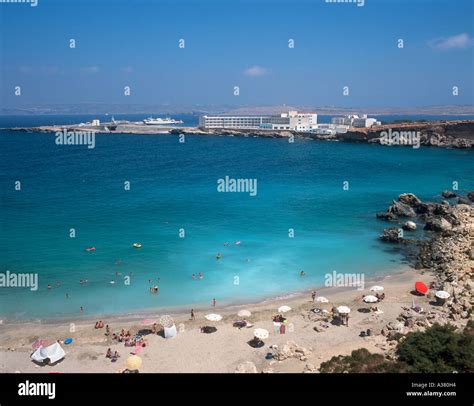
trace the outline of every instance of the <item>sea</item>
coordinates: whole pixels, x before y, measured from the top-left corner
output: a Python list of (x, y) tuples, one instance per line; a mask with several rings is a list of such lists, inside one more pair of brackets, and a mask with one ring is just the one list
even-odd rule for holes
[[(375, 217), (376, 212), (384, 211), (399, 194), (409, 191), (426, 200), (441, 200), (440, 192), (455, 186), (463, 193), (474, 188), (474, 151), (425, 147), (419, 149), (296, 139), (292, 144), (286, 140), (251, 137), (186, 136), (184, 142), (171, 135), (96, 135), (95, 149), (80, 145), (56, 145), (54, 134), (17, 132), (0, 130), (0, 273), (38, 275), (38, 287), (0, 287), (0, 319), (5, 320), (42, 320), (114, 315), (129, 315), (208, 307), (215, 298), (218, 306), (252, 302), (323, 286), (329, 273), (362, 274), (368, 280), (399, 271), (408, 265), (405, 253), (398, 248), (381, 242), (378, 237), (387, 224)], [(78, 123), (92, 120), (93, 116), (2, 116), (0, 127), (12, 127)], [(244, 187), (235, 191), (219, 189), (218, 184), (225, 178), (256, 182), (254, 196)], [(198, 116), (176, 115), (188, 125), (196, 125)], [(115, 119), (140, 120), (147, 115), (115, 116)], [(159, 286), (158, 294), (149, 292), (152, 286)], [(383, 117), (386, 122), (402, 117)]]

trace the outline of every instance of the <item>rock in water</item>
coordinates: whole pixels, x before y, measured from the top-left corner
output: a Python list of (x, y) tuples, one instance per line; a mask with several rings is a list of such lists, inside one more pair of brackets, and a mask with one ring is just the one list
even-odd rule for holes
[(469, 191), (471, 192), (468, 192), (467, 196), (473, 203), (474, 201), (474, 191)]
[(442, 195), (443, 197), (448, 199), (457, 197), (457, 196), (454, 192), (447, 190), (446, 190), (442, 192)]
[(471, 204), (471, 200), (469, 198), (463, 197), (459, 197), (457, 203), (460, 204), (465, 204), (469, 205)]
[(402, 228), (405, 230), (411, 231), (415, 231), (417, 228), (416, 223), (415, 223), (411, 221), (408, 221), (404, 223)]
[(401, 229), (396, 227), (392, 227), (394, 228), (388, 228), (384, 229), (383, 234), (378, 237), (383, 241), (390, 242), (395, 242), (397, 243), (403, 241), (403, 234)]
[(394, 201), (392, 205), (389, 207), (388, 212), (393, 214), (399, 217), (415, 217), (416, 215), (415, 211), (414, 210), (410, 205), (403, 203), (399, 201)]
[(421, 200), (415, 195), (411, 193), (405, 193), (400, 195), (399, 194), (398, 201), (411, 207), (415, 207), (419, 205), (421, 202)]

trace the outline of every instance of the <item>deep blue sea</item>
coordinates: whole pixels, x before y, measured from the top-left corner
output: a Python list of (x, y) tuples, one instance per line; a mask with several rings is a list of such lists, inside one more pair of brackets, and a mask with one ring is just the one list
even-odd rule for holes
[[(392, 272), (402, 266), (403, 255), (378, 241), (377, 237), (386, 224), (375, 218), (375, 213), (386, 209), (393, 198), (404, 192), (413, 192), (424, 199), (440, 199), (439, 193), (457, 181), (461, 190), (474, 190), (474, 151), (427, 148), (418, 149), (300, 140), (292, 144), (280, 139), (187, 136), (184, 145), (173, 135), (96, 135), (96, 148), (55, 145), (55, 135), (5, 131), (0, 134), (0, 272), (39, 273), (39, 288), (35, 293), (26, 288), (0, 288), (0, 316), (4, 319), (42, 319), (79, 316), (80, 305), (84, 307), (84, 315), (130, 313), (152, 308), (161, 309), (208, 306), (215, 297), (220, 305), (286, 294), (324, 284), (324, 274), (334, 272), (364, 272), (367, 277)], [(217, 180), (225, 177), (257, 179), (257, 195), (252, 197), (245, 193), (218, 193)], [(46, 124), (37, 120), (11, 118), (0, 119), (0, 127), (9, 125)], [(150, 285), (159, 285), (159, 294), (149, 292)], [(192, 280), (191, 275), (201, 272), (203, 280)], [(124, 276), (131, 274), (130, 285), (124, 284)], [(142, 249), (132, 248), (133, 242), (141, 242)], [(15, 190), (15, 181), (21, 181), (21, 191)], [(288, 236), (288, 229), (294, 229), (294, 239)], [(96, 247), (95, 252), (86, 252), (85, 247)], [(126, 181), (130, 181), (130, 190), (123, 189)], [(349, 182), (349, 190), (342, 189), (345, 181)], [(75, 229), (75, 238), (70, 238), (70, 229)], [(80, 279), (88, 279), (88, 284), (80, 285)], [(301, 269), (307, 274), (303, 279), (299, 275)]]

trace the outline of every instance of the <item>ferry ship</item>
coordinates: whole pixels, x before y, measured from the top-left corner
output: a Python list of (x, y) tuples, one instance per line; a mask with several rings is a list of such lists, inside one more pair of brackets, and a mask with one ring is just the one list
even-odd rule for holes
[(169, 117), (164, 118), (154, 118), (150, 117), (142, 121), (146, 125), (168, 125), (177, 124), (181, 124), (184, 122), (181, 120), (176, 120)]

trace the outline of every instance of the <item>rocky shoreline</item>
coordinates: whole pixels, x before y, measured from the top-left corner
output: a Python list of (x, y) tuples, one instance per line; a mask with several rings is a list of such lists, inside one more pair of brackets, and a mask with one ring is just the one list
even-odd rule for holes
[[(384, 144), (383, 133), (391, 130), (391, 134), (400, 133), (401, 137), (408, 132), (414, 134), (418, 134), (419, 146), (427, 146), (445, 148), (467, 149), (474, 148), (474, 120), (437, 120), (439, 121), (384, 124), (367, 128), (352, 128), (345, 133), (327, 135), (286, 130), (206, 129), (195, 127), (146, 126), (134, 123), (114, 125), (110, 123), (104, 123), (98, 127), (74, 125), (64, 125), (29, 127), (3, 128), (0, 131), (36, 132), (43, 133), (55, 133), (59, 131), (93, 131), (98, 134), (114, 135), (123, 134), (159, 135), (167, 134), (176, 135), (225, 136), (235, 137), (294, 138), (357, 143)], [(411, 143), (401, 141), (390, 146), (414, 147)]]
[[(430, 291), (427, 295), (430, 305), (429, 309), (404, 308), (395, 322), (388, 323), (382, 330), (382, 334), (389, 340), (409, 332), (422, 330), (436, 323), (443, 325), (448, 323), (460, 330), (464, 328), (469, 320), (473, 320), (474, 298), (474, 283), (473, 279), (474, 263), (474, 192), (470, 192), (465, 196), (457, 196), (454, 192), (444, 191), (443, 197), (456, 201), (451, 204), (446, 200), (439, 203), (431, 202), (423, 202), (414, 194), (406, 193), (399, 196), (384, 213), (378, 213), (377, 217), (386, 221), (397, 222), (398, 226), (384, 229), (380, 239), (392, 244), (415, 244), (417, 248), (416, 263), (415, 268), (433, 274), (434, 278), (430, 286)], [(416, 229), (417, 223), (424, 228), (427, 239), (405, 238), (407, 234)], [(450, 293), (449, 299), (442, 305), (436, 303), (434, 293), (437, 289)], [(413, 223), (415, 227), (407, 227), (407, 223)]]

